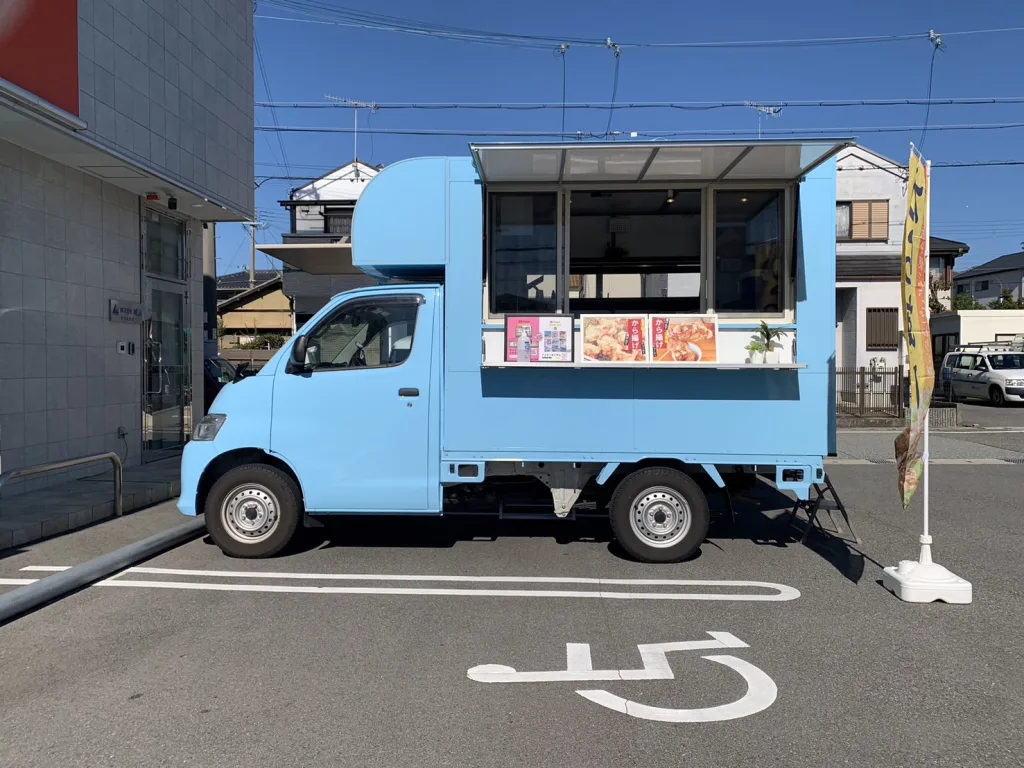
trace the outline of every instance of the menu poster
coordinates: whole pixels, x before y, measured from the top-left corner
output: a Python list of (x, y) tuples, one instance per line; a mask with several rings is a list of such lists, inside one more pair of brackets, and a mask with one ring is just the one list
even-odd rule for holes
[(510, 315), (506, 317), (505, 336), (505, 362), (530, 363), (559, 362), (573, 362), (574, 329), (572, 315), (541, 315), (519, 316)]
[(651, 315), (650, 319), (651, 329), (652, 363), (718, 363), (718, 330), (716, 317), (712, 315)]
[(581, 320), (584, 363), (638, 363), (647, 361), (647, 315), (581, 315)]

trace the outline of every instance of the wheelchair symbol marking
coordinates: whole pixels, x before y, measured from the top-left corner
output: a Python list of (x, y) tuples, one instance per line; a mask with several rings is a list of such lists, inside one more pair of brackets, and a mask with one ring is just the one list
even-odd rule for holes
[[(675, 678), (666, 654), (673, 651), (750, 647), (729, 632), (706, 632), (713, 639), (707, 640), (637, 645), (643, 665), (641, 669), (593, 670), (589, 643), (570, 643), (566, 644), (566, 670), (519, 672), (508, 666), (492, 664), (479, 665), (466, 671), (470, 680), (487, 683), (669, 680)], [(730, 655), (710, 655), (700, 657), (727, 666), (742, 676), (747, 684), (747, 691), (741, 698), (728, 704), (696, 709), (677, 709), (657, 707), (633, 702), (600, 689), (575, 691), (581, 696), (603, 707), (641, 719), (676, 723), (725, 721), (749, 716), (768, 708), (777, 698), (778, 690), (773, 680), (759, 668), (740, 658)]]

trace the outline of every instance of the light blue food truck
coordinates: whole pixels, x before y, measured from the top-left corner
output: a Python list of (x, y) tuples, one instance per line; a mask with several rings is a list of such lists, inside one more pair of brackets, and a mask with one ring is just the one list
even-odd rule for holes
[(756, 473), (804, 499), (834, 450), (836, 154), (852, 139), (779, 141), (471, 145), (470, 157), (425, 157), (394, 163), (370, 181), (355, 207), (351, 245), (303, 246), (332, 272), (360, 271), (380, 284), (335, 295), (258, 373), (224, 387), (184, 451), (179, 509), (184, 515), (204, 514), (211, 539), (229, 556), (268, 557), (280, 552), (300, 528), (329, 515), (438, 515), (468, 511), (507, 514), (518, 507), (546, 517), (571, 518), (581, 508), (606, 512), (620, 546), (642, 562), (678, 562), (693, 555), (710, 525), (706, 494), (739, 473)]

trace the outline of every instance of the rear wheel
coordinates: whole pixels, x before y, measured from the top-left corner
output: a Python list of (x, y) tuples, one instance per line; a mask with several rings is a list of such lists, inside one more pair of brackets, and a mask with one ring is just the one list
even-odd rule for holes
[(233, 468), (218, 479), (212, 487), (205, 504), (205, 518), (209, 535), (224, 553), (234, 557), (247, 558), (265, 558), (279, 553), (293, 539), (301, 517), (301, 505), (299, 489), (289, 475), (274, 467), (263, 464), (250, 464)]
[(991, 385), (989, 392), (989, 397), (992, 403), (997, 407), (1003, 407), (1006, 403), (1005, 395), (1000, 387), (996, 385)]
[(635, 471), (624, 479), (617, 487), (609, 505), (611, 525), (618, 541), (629, 554), (642, 562), (661, 563), (678, 562), (689, 558), (702, 543), (709, 527), (709, 512), (706, 497), (694, 480), (681, 471), (663, 467), (652, 467)]

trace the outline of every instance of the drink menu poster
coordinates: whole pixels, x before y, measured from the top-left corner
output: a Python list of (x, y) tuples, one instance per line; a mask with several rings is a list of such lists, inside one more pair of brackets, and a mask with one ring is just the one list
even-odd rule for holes
[(583, 351), (583, 363), (642, 363), (647, 361), (647, 315), (582, 315), (581, 320)]
[(517, 363), (573, 362), (574, 341), (573, 320), (572, 315), (508, 315), (505, 321), (505, 362)]
[(651, 352), (652, 363), (718, 363), (718, 330), (716, 318), (712, 315), (650, 315)]

